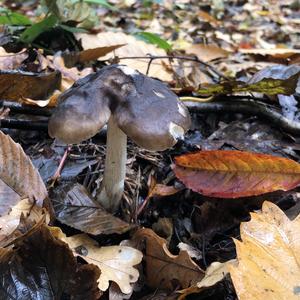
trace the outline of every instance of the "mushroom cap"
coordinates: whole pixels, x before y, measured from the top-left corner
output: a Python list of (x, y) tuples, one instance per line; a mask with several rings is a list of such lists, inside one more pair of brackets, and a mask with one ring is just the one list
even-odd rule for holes
[(114, 65), (106, 67), (78, 81), (68, 90), (60, 96), (59, 103), (49, 121), (48, 129), (49, 135), (67, 143), (78, 143), (95, 135), (104, 125), (112, 115), (119, 128), (137, 144), (145, 149), (157, 151), (166, 149), (171, 147), (176, 143), (178, 138), (182, 138), (185, 132), (189, 129), (191, 121), (187, 108), (181, 103), (176, 95), (163, 83), (124, 66)]
[(184, 134), (189, 128), (191, 124), (190, 116), (186, 107), (182, 104), (177, 96), (162, 82), (146, 76), (138, 72), (122, 66), (117, 66), (121, 71), (131, 77), (135, 88), (128, 92), (124, 99), (120, 101), (113, 112), (113, 116), (120, 129), (125, 133), (138, 145), (148, 150), (159, 151), (167, 149), (173, 146), (179, 138), (183, 138)]
[(102, 86), (98, 79), (97, 73), (86, 76), (86, 77), (78, 81), (69, 89), (60, 95), (58, 102), (58, 105), (54, 110), (48, 124), (48, 131), (50, 136), (68, 144), (79, 143), (94, 136), (107, 122), (111, 114), (109, 107), (109, 101), (108, 97), (102, 94), (99, 98), (99, 90), (98, 85)]

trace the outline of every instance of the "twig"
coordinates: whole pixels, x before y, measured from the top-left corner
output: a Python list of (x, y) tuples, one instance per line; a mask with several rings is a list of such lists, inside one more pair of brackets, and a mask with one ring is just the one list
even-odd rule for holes
[(11, 101), (1, 100), (0, 101), (0, 108), (9, 108), (11, 113), (18, 113), (34, 115), (46, 116), (50, 116), (51, 114), (52, 109), (50, 108), (44, 108), (36, 106), (28, 105), (24, 105), (20, 103)]
[(185, 102), (185, 105), (192, 111), (200, 113), (213, 112), (225, 112), (242, 113), (254, 115), (264, 118), (272, 122), (272, 124), (277, 125), (281, 128), (288, 132), (295, 134), (300, 134), (300, 122), (293, 121), (285, 117), (274, 107), (261, 102), (249, 100), (235, 100), (231, 101), (221, 101), (201, 103), (193, 102)]
[[(122, 57), (118, 57), (118, 60), (133, 59), (150, 59), (150, 61), (147, 68), (147, 72), (149, 71), (150, 65), (154, 59), (176, 59), (181, 60), (192, 61), (200, 64), (208, 68), (217, 75), (221, 78), (226, 79), (224, 80), (229, 80), (229, 78), (224, 75), (209, 64), (201, 60), (196, 57), (180, 56), (165, 55), (157, 56), (153, 55), (150, 55), (146, 56), (134, 56)], [(109, 61), (110, 59), (103, 61)]]
[(0, 120), (0, 128), (18, 129), (23, 130), (33, 130), (44, 131), (48, 131), (48, 121), (38, 121), (24, 120), (20, 120), (14, 119), (8, 118), (10, 119), (4, 119)]

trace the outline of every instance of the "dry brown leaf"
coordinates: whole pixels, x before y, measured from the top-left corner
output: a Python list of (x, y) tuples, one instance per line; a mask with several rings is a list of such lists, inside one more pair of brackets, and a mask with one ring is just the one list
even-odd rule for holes
[(81, 62), (85, 62), (95, 60), (106, 55), (111, 52), (125, 45), (126, 44), (115, 44), (117, 45), (113, 45), (101, 47), (87, 49), (80, 52), (78, 56), (78, 61)]
[(59, 90), (55, 90), (53, 94), (46, 100), (33, 100), (29, 98), (22, 98), (20, 102), (19, 100), (20, 103), (30, 105), (42, 107), (54, 107), (57, 105), (58, 99), (58, 98), (61, 93)]
[(64, 58), (63, 58), (61, 53), (60, 52), (53, 56), (47, 56), (49, 67), (50, 67), (60, 72), (62, 77), (61, 86), (61, 90), (63, 91), (67, 89), (73, 85), (73, 83), (79, 79), (84, 77), (93, 72), (92, 68), (85, 68), (81, 71), (76, 68), (77, 67), (67, 68), (65, 65)]
[(1, 164), (0, 169), (0, 178), (17, 193), (23, 198), (28, 197), (30, 200), (35, 199), (39, 201), (44, 200), (47, 195), (47, 191), (42, 179), (29, 158), (24, 152), (21, 146), (13, 141), (9, 136), (0, 131), (0, 160)]
[(16, 71), (0, 71), (0, 98), (9, 100), (18, 101), (23, 98), (38, 99), (45, 99), (52, 94), (54, 90), (59, 88), (61, 83), (61, 73), (56, 71), (50, 72), (36, 73)]
[(12, 207), (18, 203), (21, 199), (21, 197), (12, 189), (0, 179), (0, 217), (5, 215), (10, 211)]
[(2, 247), (6, 244), (12, 240), (16, 238), (13, 233), (19, 225), (22, 214), (24, 218), (25, 218), (31, 221), (38, 223), (43, 219), (48, 223), (50, 219), (49, 214), (41, 207), (34, 203), (28, 199), (24, 199), (19, 201), (16, 205), (12, 207), (10, 212), (6, 215), (0, 217), (0, 246)]
[(235, 240), (237, 250), (238, 266), (229, 266), (230, 274), (238, 296), (240, 300), (262, 299), (283, 300), (295, 300), (300, 298), (300, 232), (300, 215), (292, 221), (274, 204), (270, 202), (264, 202), (261, 212), (251, 213), (251, 221), (247, 222), (241, 224), (241, 237), (242, 241)]
[[(82, 41), (82, 45), (84, 49), (96, 48), (97, 47), (110, 46), (120, 44), (127, 44), (102, 58), (105, 59), (114, 58), (115, 56), (122, 57), (143, 57), (149, 54), (156, 56), (166, 55), (165, 51), (145, 42), (138, 40), (134, 37), (121, 32), (116, 33), (114, 32), (103, 32), (96, 35), (91, 34), (81, 33), (76, 34), (76, 37)], [(154, 60), (151, 65), (149, 76), (158, 78), (164, 81), (172, 81), (172, 75), (165, 70), (162, 65), (162, 60)], [(121, 59), (120, 64), (126, 65), (143, 73), (146, 74), (147, 69), (149, 61), (149, 59)]]
[(136, 247), (140, 248), (140, 245), (145, 245), (146, 283), (153, 288), (161, 288), (171, 290), (173, 290), (172, 282), (176, 282), (183, 288), (187, 288), (190, 286), (195, 284), (204, 277), (204, 271), (200, 269), (198, 265), (191, 259), (186, 251), (180, 251), (179, 255), (174, 255), (167, 249), (166, 241), (158, 236), (150, 229), (140, 229), (135, 234), (132, 240)]
[(190, 47), (186, 48), (185, 50), (187, 54), (192, 54), (196, 55), (199, 59), (205, 62), (208, 62), (215, 59), (227, 57), (229, 54), (229, 52), (221, 48), (216, 45), (196, 44), (195, 44)]
[(99, 289), (103, 291), (107, 290), (109, 286), (109, 280), (117, 283), (123, 293), (127, 294), (132, 292), (132, 288), (131, 283), (138, 281), (139, 273), (137, 269), (133, 267), (141, 262), (143, 256), (140, 251), (131, 247), (123, 246), (115, 246), (99, 247), (98, 243), (90, 238), (85, 234), (79, 234), (71, 237), (67, 237), (57, 228), (56, 236), (66, 242), (75, 254), (80, 256), (87, 262), (98, 266), (101, 271), (101, 274), (99, 280)]

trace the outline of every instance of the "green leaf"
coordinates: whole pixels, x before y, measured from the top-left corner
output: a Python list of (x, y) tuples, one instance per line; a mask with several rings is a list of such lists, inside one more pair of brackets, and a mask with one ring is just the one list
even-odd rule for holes
[(57, 25), (66, 31), (73, 33), (87, 33), (88, 31), (83, 28), (77, 27), (73, 27), (63, 24), (61, 24)]
[(51, 15), (49, 16), (40, 22), (34, 24), (25, 30), (20, 37), (21, 40), (26, 43), (30, 43), (34, 41), (40, 34), (52, 28), (58, 23), (58, 18), (53, 15)]
[(84, 0), (84, 2), (93, 4), (97, 4), (112, 10), (114, 11), (118, 10), (118, 9), (110, 4), (105, 0)]
[(13, 25), (22, 26), (31, 25), (32, 23), (30, 19), (25, 16), (18, 13), (12, 12), (10, 10), (2, 8), (0, 11), (0, 24), (5, 25)]
[(166, 41), (161, 38), (156, 34), (155, 34), (148, 32), (140, 32), (134, 35), (136, 36), (136, 37), (141, 39), (148, 43), (157, 45), (158, 47), (163, 49), (167, 51), (172, 49), (172, 46)]

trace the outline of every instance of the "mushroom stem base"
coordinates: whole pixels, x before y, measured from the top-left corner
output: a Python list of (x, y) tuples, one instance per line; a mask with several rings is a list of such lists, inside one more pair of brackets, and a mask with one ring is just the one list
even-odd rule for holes
[(124, 184), (126, 173), (127, 147), (127, 136), (119, 128), (113, 119), (113, 117), (110, 117), (107, 128), (107, 145), (105, 165), (104, 176), (103, 181), (101, 185), (100, 191), (97, 195), (97, 200), (103, 207), (109, 211), (114, 212), (118, 209), (123, 194), (124, 188)]

